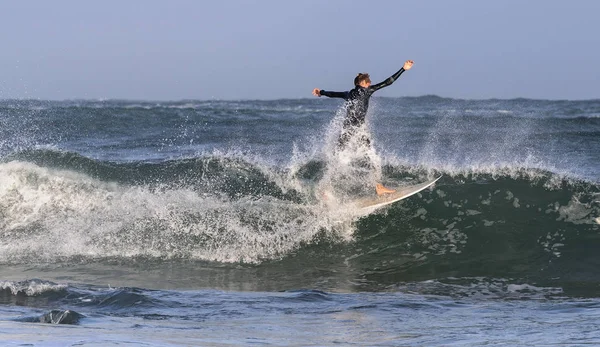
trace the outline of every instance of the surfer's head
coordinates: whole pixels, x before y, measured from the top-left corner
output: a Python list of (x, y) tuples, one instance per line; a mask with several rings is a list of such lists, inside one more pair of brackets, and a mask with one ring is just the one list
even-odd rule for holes
[(371, 84), (371, 82), (370, 77), (368, 73), (360, 73), (355, 77), (354, 82), (355, 86), (360, 86), (366, 88), (370, 86)]

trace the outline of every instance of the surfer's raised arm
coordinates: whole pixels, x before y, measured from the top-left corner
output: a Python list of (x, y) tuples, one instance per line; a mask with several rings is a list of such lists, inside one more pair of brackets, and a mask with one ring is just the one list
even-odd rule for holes
[(319, 97), (322, 96), (326, 96), (332, 98), (340, 98), (347, 99), (348, 95), (348, 92), (337, 92), (321, 90), (317, 88), (315, 88), (312, 93), (314, 95)]
[(408, 70), (412, 68), (414, 61), (410, 60), (407, 60), (404, 64), (402, 68), (395, 73), (384, 81), (374, 85), (370, 86), (369, 89), (374, 92), (375, 91), (388, 86), (392, 84), (396, 79), (398, 79), (403, 72)]

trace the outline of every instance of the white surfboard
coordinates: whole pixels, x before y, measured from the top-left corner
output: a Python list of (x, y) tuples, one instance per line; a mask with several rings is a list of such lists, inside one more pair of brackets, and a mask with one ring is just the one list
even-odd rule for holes
[(418, 184), (399, 188), (393, 193), (380, 196), (360, 199), (355, 201), (354, 205), (362, 211), (369, 213), (377, 209), (387, 205), (401, 200), (409, 197), (431, 186), (438, 180), (442, 177), (441, 176), (432, 180)]

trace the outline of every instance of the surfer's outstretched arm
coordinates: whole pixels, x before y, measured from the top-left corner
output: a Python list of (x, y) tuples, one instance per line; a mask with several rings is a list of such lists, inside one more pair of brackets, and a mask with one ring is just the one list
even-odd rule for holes
[(347, 99), (348, 95), (348, 92), (337, 92), (321, 90), (317, 88), (316, 87), (313, 91), (313, 95), (318, 96), (326, 96), (332, 98), (340, 98)]
[(403, 72), (410, 69), (414, 63), (412, 60), (407, 60), (402, 68), (395, 73), (384, 81), (374, 85), (370, 85), (369, 89), (374, 92), (375, 91), (388, 86), (392, 84), (396, 79), (398, 79)]

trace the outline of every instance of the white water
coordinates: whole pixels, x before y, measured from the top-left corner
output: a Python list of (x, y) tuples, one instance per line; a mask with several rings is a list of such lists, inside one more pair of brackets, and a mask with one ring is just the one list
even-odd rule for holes
[(232, 200), (219, 196), (200, 195), (188, 189), (151, 189), (147, 187), (129, 187), (93, 179), (85, 175), (69, 171), (43, 168), (29, 163), (11, 162), (0, 165), (0, 209), (4, 217), (0, 220), (0, 228), (3, 241), (0, 245), (0, 262), (32, 261), (51, 262), (75, 256), (96, 257), (124, 257), (145, 256), (167, 258), (179, 257), (226, 262), (252, 262), (279, 257), (293, 250), (302, 242), (309, 242), (319, 230), (328, 226), (317, 208), (266, 197)]

